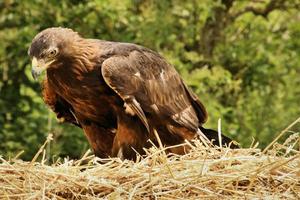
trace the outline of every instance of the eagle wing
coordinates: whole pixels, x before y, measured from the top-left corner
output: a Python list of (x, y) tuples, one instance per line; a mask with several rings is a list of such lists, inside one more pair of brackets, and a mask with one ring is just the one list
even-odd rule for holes
[(146, 116), (149, 114), (156, 117), (166, 119), (168, 123), (174, 124), (174, 123), (194, 131), (196, 131), (200, 125), (206, 121), (207, 115), (205, 108), (198, 99), (195, 94), (192, 93), (183, 82), (178, 73), (165, 59), (155, 52), (148, 49), (140, 49), (131, 50), (127, 55), (115, 55), (107, 59), (102, 63), (101, 72), (106, 84), (116, 92), (123, 100), (126, 108), (128, 106), (140, 119), (148, 130), (149, 131), (150, 124)]

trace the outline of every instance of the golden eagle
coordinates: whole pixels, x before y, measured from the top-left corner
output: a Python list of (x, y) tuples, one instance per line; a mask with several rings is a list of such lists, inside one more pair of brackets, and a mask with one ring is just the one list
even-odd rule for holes
[[(95, 154), (100, 157), (118, 156), (127, 159), (134, 159), (137, 153), (144, 154), (143, 149), (151, 145), (149, 139), (157, 145), (158, 141), (157, 132), (162, 144), (168, 146), (179, 144), (187, 140), (192, 140), (204, 133), (208, 139), (213, 139), (218, 143), (218, 135), (215, 131), (201, 127), (207, 119), (207, 113), (205, 108), (194, 93), (187, 87), (174, 67), (170, 64), (159, 54), (149, 49), (135, 44), (115, 42), (92, 39), (85, 39), (70, 28), (47, 28), (35, 36), (28, 51), (28, 53), (32, 60), (32, 74), (35, 79), (45, 70), (47, 75), (42, 84), (44, 102), (56, 113), (57, 118), (82, 128)], [(181, 154), (186, 153), (184, 147), (170, 149), (171, 152)], [(229, 144), (232, 140), (222, 135), (223, 144)]]

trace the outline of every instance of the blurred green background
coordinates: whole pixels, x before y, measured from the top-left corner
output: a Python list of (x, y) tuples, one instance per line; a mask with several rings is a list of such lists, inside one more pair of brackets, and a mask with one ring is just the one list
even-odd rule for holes
[(58, 124), (54, 116), (41, 100), (39, 83), (33, 81), (30, 72), (30, 62), (27, 51), (32, 39), (39, 31), (52, 26), (60, 26), (72, 28), (85, 37), (136, 43), (158, 51), (172, 63), (206, 106), (209, 114), (209, 120), (205, 127), (217, 129), (217, 119), (222, 118), (222, 131), (245, 146), (249, 145), (254, 137), (262, 147), (266, 146), (276, 134), (300, 116), (300, 0), (251, 0), (247, 1), (231, 0), (116, 0), (94, 0), (90, 1), (62, 0), (0, 0), (0, 155), (7, 157), (15, 155), (22, 150), (26, 151), (20, 156), (24, 159), (31, 159), (50, 132), (54, 134), (54, 141), (47, 147), (49, 155), (66, 156), (73, 158), (79, 157), (89, 148), (81, 130), (67, 124)]

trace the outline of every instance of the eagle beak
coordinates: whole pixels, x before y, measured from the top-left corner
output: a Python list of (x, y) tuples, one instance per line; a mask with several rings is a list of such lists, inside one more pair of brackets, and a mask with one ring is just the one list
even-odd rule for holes
[(43, 71), (47, 69), (47, 67), (53, 62), (45, 63), (43, 59), (38, 60), (36, 57), (33, 57), (32, 62), (32, 70), (31, 72), (34, 79), (34, 80), (38, 80), (36, 79), (41, 75)]
[(31, 72), (32, 74), (32, 78), (33, 76), (34, 80), (38, 80), (37, 79), (40, 74), (41, 73), (36, 72), (33, 68)]

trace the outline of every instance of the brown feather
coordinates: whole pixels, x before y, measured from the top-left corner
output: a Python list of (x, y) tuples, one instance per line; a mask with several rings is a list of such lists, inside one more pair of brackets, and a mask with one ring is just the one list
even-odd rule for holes
[[(66, 118), (67, 122), (75, 124), (83, 129), (95, 153), (100, 157), (113, 156), (134, 159), (135, 151), (143, 154), (143, 147), (149, 147), (148, 138), (157, 143), (153, 133), (156, 129), (163, 144), (167, 146), (181, 143), (186, 139), (191, 140), (197, 137), (197, 131), (206, 120), (207, 116), (205, 108), (194, 93), (185, 85), (173, 66), (157, 53), (143, 47), (133, 44), (112, 42), (90, 39), (85, 39), (69, 29), (58, 28), (47, 29), (35, 37), (29, 50), (30, 55), (39, 58), (40, 52), (47, 46), (47, 42), (58, 46), (60, 51), (56, 59), (47, 70), (47, 77), (43, 84), (43, 94), (44, 100), (56, 114), (58, 118)], [(184, 153), (186, 149), (181, 147), (172, 152)]]

